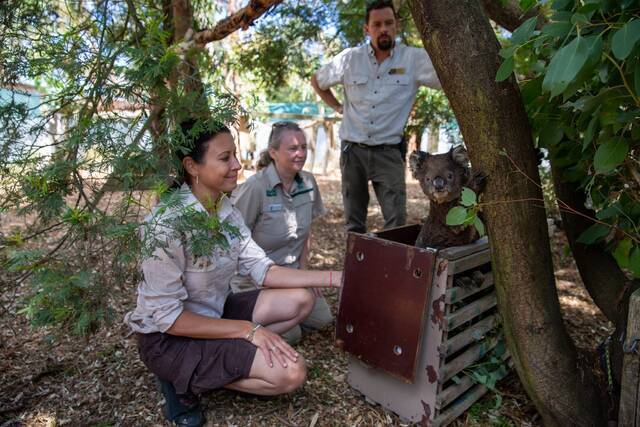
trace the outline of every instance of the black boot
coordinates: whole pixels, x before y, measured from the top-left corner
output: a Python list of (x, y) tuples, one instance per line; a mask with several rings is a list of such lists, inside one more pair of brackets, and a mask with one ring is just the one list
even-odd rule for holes
[(195, 395), (178, 395), (173, 385), (168, 381), (156, 377), (160, 389), (165, 399), (165, 405), (164, 410), (166, 418), (177, 426), (182, 427), (200, 427), (204, 425), (205, 421), (204, 417), (197, 398)]

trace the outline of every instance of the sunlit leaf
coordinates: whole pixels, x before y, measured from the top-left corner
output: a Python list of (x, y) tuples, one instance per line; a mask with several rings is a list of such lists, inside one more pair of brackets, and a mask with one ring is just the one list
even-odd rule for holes
[(550, 92), (552, 97), (562, 93), (578, 74), (587, 61), (590, 52), (589, 45), (585, 39), (581, 37), (577, 37), (568, 44), (559, 50), (553, 57), (550, 63), (543, 81), (543, 89)]
[(464, 206), (469, 207), (475, 205), (477, 202), (477, 196), (475, 192), (469, 188), (468, 187), (464, 187), (461, 193), (461, 204)]
[(613, 255), (616, 260), (618, 264), (621, 268), (628, 268), (630, 265), (630, 253), (633, 245), (630, 239), (626, 238), (618, 243), (614, 252), (613, 251)]
[(482, 221), (478, 216), (475, 216), (473, 220), (473, 224), (480, 236), (484, 236), (486, 232), (485, 227)]
[(446, 217), (446, 225), (460, 225), (464, 223), (467, 217), (467, 211), (464, 207), (456, 206), (449, 211)]

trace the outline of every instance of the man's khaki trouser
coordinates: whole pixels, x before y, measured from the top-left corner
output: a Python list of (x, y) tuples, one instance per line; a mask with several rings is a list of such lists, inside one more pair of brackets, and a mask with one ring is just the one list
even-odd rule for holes
[(342, 191), (347, 230), (362, 233), (366, 232), (367, 211), (369, 200), (368, 182), (371, 181), (385, 221), (384, 229), (402, 226), (406, 224), (406, 196), (405, 173), (406, 166), (398, 145), (387, 145), (372, 147), (368, 147), (343, 140), (340, 162), (342, 177)]

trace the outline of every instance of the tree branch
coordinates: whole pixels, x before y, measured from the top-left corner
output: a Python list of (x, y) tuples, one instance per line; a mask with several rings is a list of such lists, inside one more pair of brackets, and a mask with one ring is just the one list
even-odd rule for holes
[(239, 29), (246, 30), (258, 18), (268, 11), (282, 2), (284, 0), (250, 0), (248, 5), (217, 23), (213, 28), (200, 31), (194, 34), (193, 41), (196, 45), (201, 47), (210, 42), (220, 40)]
[(517, 28), (526, 20), (537, 15), (538, 17), (536, 28), (539, 29), (548, 21), (540, 12), (539, 7), (534, 7), (524, 12), (515, 0), (509, 0), (505, 2), (498, 0), (480, 0), (486, 15), (497, 24), (511, 32)]

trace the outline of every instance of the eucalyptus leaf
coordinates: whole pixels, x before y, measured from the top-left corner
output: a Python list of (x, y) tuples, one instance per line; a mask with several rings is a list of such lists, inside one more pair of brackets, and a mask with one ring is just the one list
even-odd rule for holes
[(601, 224), (597, 223), (591, 226), (581, 234), (577, 240), (577, 242), (589, 245), (594, 243), (609, 234), (610, 228)]
[(587, 24), (589, 21), (588, 17), (586, 16), (582, 13), (577, 13), (573, 15), (571, 19), (571, 23), (575, 25), (580, 24)]
[(473, 224), (480, 236), (484, 236), (486, 233), (485, 227), (482, 221), (478, 216), (475, 216), (473, 220)]
[(583, 145), (583, 151), (588, 147), (589, 147), (594, 139), (595, 134), (598, 121), (598, 115), (594, 115), (591, 119), (586, 129), (584, 134)]
[(634, 75), (634, 84), (635, 92), (636, 96), (640, 96), (640, 61), (637, 61), (635, 66)]
[(460, 225), (464, 223), (467, 217), (467, 209), (463, 207), (457, 206), (448, 211), (446, 218), (446, 224), (455, 226), (456, 225)]
[(474, 205), (477, 204), (477, 196), (475, 192), (469, 188), (468, 187), (464, 187), (461, 193), (461, 204), (464, 206), (469, 207)]
[(621, 137), (609, 140), (599, 146), (594, 157), (594, 166), (596, 173), (604, 173), (609, 172), (624, 161), (629, 150), (628, 142), (624, 138)]
[(629, 258), (629, 268), (632, 273), (633, 273), (634, 277), (639, 278), (640, 276), (640, 248), (639, 246), (635, 246), (635, 247), (631, 252)]
[(540, 130), (539, 136), (543, 147), (549, 147), (556, 144), (562, 140), (564, 134), (562, 128), (558, 122), (550, 122)]
[(498, 69), (496, 74), (495, 81), (497, 82), (501, 82), (505, 80), (511, 76), (513, 72), (514, 66), (514, 60), (513, 55), (504, 60)]
[(627, 238), (618, 243), (614, 252), (613, 251), (613, 255), (616, 261), (621, 268), (629, 268), (630, 264), (630, 253), (633, 246), (631, 239)]
[(503, 48), (499, 51), (499, 55), (503, 58), (508, 58), (512, 57), (519, 46), (517, 45), (511, 45), (511, 46), (504, 48)]
[(563, 38), (567, 36), (574, 26), (569, 22), (553, 22), (546, 24), (541, 30), (541, 34), (552, 37), (558, 37)]
[(528, 19), (524, 22), (512, 33), (511, 42), (512, 44), (517, 45), (521, 44), (528, 40), (534, 32), (537, 21), (537, 15)]
[(520, 0), (519, 2), (520, 8), (524, 11), (526, 11), (537, 4), (537, 0)]
[(640, 38), (640, 20), (636, 19), (629, 22), (613, 34), (611, 45), (612, 51), (616, 58), (622, 60), (628, 57), (637, 42)]
[(555, 0), (553, 3), (552, 8), (555, 10), (560, 10), (565, 8), (573, 4), (573, 0)]
[(543, 81), (543, 89), (550, 92), (552, 98), (562, 93), (577, 75), (585, 64), (589, 56), (590, 50), (590, 44), (582, 37), (575, 37), (570, 43), (559, 50), (552, 58)]

